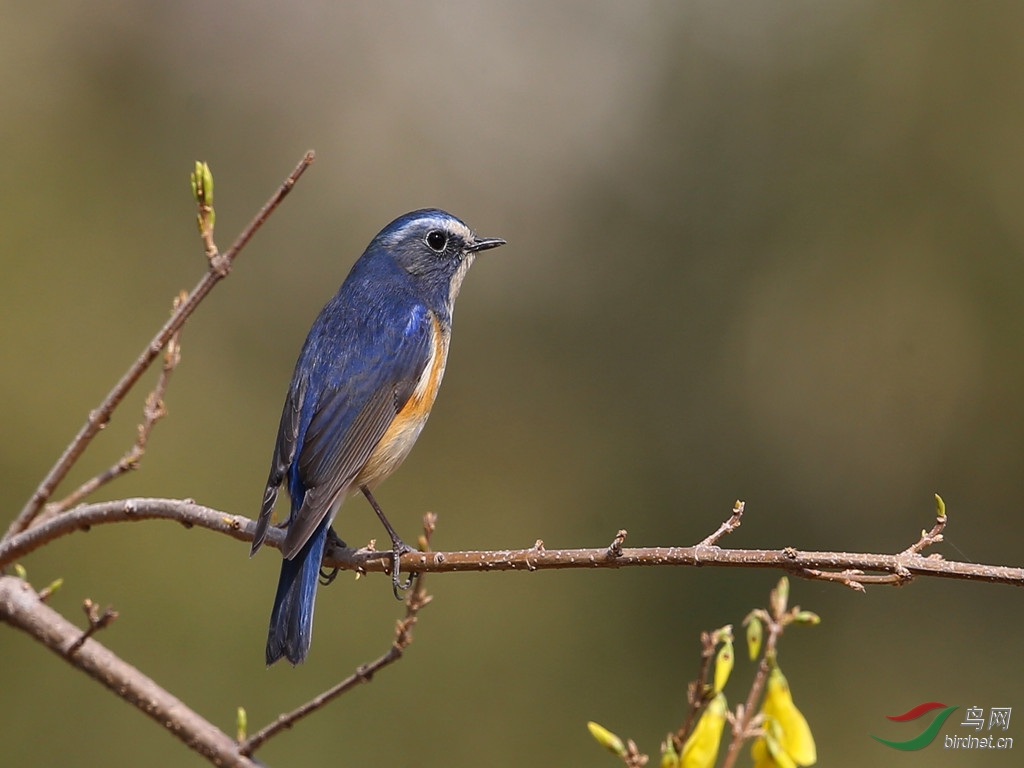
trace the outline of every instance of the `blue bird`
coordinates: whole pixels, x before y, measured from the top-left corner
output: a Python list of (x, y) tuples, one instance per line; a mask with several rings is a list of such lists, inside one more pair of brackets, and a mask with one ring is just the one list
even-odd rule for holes
[(286, 482), (292, 506), (282, 550), (284, 559), (269, 626), (266, 654), (268, 666), (284, 656), (294, 665), (304, 661), (310, 647), (315, 595), (323, 552), (332, 523), (345, 498), (359, 490), (370, 502), (392, 539), (392, 576), (396, 594), (401, 585), (397, 559), (411, 548), (402, 542), (372, 495), (372, 489), (394, 471), (407, 456), (427, 420), (445, 370), (450, 337), (453, 306), (467, 272), (479, 252), (505, 244), (501, 238), (478, 238), (461, 220), (439, 209), (422, 209), (397, 218), (374, 237), (334, 297), (328, 301), (313, 324), (297, 361), (284, 406), (260, 514), (255, 527), (251, 555), (263, 544), (281, 483)]

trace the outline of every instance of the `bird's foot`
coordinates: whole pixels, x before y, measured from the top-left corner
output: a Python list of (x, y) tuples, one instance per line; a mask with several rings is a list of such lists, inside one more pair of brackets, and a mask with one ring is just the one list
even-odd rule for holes
[(403, 582), (400, 571), (400, 559), (403, 554), (419, 552), (420, 551), (408, 545), (395, 535), (392, 539), (392, 579), (393, 591), (396, 599), (400, 600), (404, 599), (403, 593), (412, 588), (419, 573), (414, 571), (409, 575), (408, 579)]
[[(329, 569), (321, 567), (319, 571), (319, 580), (321, 585), (326, 586), (332, 583), (336, 578), (340, 569), (335, 567)], [(334, 547), (346, 548), (347, 546), (345, 542), (339, 538), (332, 527), (328, 529), (325, 550)]]
[(347, 548), (347, 544), (342, 540), (338, 536), (332, 527), (328, 529), (326, 543), (326, 548), (334, 547)]

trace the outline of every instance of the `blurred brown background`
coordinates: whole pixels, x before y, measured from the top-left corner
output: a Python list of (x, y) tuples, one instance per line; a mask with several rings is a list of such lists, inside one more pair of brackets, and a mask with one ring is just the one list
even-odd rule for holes
[[(1019, 565), (1024, 453), (1024, 261), (1024, 6), (933, 2), (545, 2), (425, 4), (374, 2), (5, 3), (0, 24), (0, 367), (0, 508), (6, 525), (86, 416), (167, 315), (173, 293), (193, 285), (204, 268), (187, 177), (194, 159), (208, 160), (216, 177), (217, 240), (224, 248), (308, 147), (319, 153), (314, 166), (184, 331), (184, 355), (141, 470), (102, 495), (188, 496), (233, 513), (256, 514), (287, 382), (307, 327), (371, 237), (393, 217), (419, 206), (441, 206), (510, 245), (479, 260), (462, 291), (445, 387), (416, 451), (378, 497), (409, 538), (427, 509), (440, 514), (439, 548), (603, 546), (623, 526), (632, 545), (692, 544), (714, 529), (740, 497), (749, 514), (728, 546), (900, 551), (931, 523), (936, 490), (950, 506), (947, 557)], [(651, 751), (684, 714), (685, 682), (696, 672), (699, 631), (733, 622), (764, 601), (777, 572), (653, 568), (647, 571), (438, 575), (407, 659), (259, 752), (268, 765), (612, 765), (583, 727), (592, 718)], [(240, 704), (257, 727), (385, 650), (400, 610), (384, 578), (342, 579), (320, 593), (313, 648), (305, 666), (263, 668), (263, 641), (280, 559), (206, 532), (153, 521), (68, 536), (23, 562), (36, 586), (66, 578), (53, 604), (76, 621), (83, 596), (122, 612), (101, 640), (230, 732)], [(889, 752), (867, 736), (912, 737), (883, 719), (924, 701), (1024, 710), (1021, 592), (1005, 587), (930, 580), (857, 594), (837, 586), (795, 581), (793, 600), (822, 614), (823, 625), (786, 634), (779, 657), (818, 740), (821, 765), (1014, 765), (1013, 753)], [(204, 765), (155, 725), (21, 635), (0, 627), (0, 741), (5, 766)], [(74, 473), (77, 481), (112, 463), (129, 446), (145, 391), (138, 391)], [(338, 533), (355, 544), (383, 534), (367, 504), (354, 498), (338, 517)], [(751, 671), (741, 661), (726, 694), (739, 702)]]

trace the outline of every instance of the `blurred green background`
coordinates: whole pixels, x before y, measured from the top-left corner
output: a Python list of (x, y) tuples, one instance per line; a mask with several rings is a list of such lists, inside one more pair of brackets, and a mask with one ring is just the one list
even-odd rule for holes
[[(195, 158), (210, 162), (217, 180), (217, 240), (224, 248), (307, 149), (319, 160), (184, 330), (184, 355), (141, 470), (101, 494), (188, 497), (233, 513), (256, 514), (291, 367), (310, 323), (371, 237), (392, 218), (417, 206), (442, 206), (509, 246), (480, 258), (461, 293), (445, 387), (416, 451), (377, 497), (410, 538), (425, 510), (440, 514), (439, 549), (602, 546), (623, 526), (630, 546), (692, 544), (714, 529), (740, 497), (749, 513), (728, 546), (892, 552), (906, 548), (933, 519), (933, 492), (943, 493), (953, 521), (940, 551), (955, 559), (1019, 565), (1024, 484), (1024, 261), (1024, 5), (925, 2), (452, 2), (101, 2), (5, 3), (0, 26), (0, 260), (0, 427), (0, 498), (5, 527), (82, 422), (204, 268), (187, 177)], [(260, 751), (268, 765), (615, 765), (586, 735), (592, 718), (652, 752), (684, 714), (685, 683), (697, 670), (700, 631), (735, 622), (765, 600), (779, 573), (714, 568), (439, 575), (406, 659)], [(64, 576), (53, 605), (77, 622), (84, 596), (122, 613), (101, 640), (230, 733), (240, 704), (255, 728), (310, 697), (386, 648), (401, 608), (380, 576), (321, 589), (312, 654), (301, 668), (263, 667), (263, 644), (280, 558), (203, 531), (152, 521), (68, 536), (23, 561), (37, 587)], [(822, 614), (822, 626), (786, 633), (779, 658), (817, 737), (821, 766), (1014, 765), (1013, 753), (891, 752), (867, 736), (913, 737), (884, 719), (924, 701), (1024, 710), (1021, 593), (1008, 587), (923, 580), (901, 589), (874, 587), (864, 596), (834, 585), (794, 581), (793, 601)], [(0, 626), (0, 742), (5, 766), (205, 765), (156, 725), (19, 633)], [(146, 387), (123, 406), (71, 478), (78, 482), (113, 462), (131, 443)], [(338, 534), (356, 544), (382, 534), (368, 504), (353, 498), (338, 517)], [(741, 701), (751, 670), (740, 660), (727, 694)]]

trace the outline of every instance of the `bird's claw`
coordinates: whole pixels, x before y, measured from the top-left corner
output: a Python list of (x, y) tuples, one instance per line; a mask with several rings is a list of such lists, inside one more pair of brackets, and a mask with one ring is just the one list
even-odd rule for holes
[(414, 584), (419, 573), (414, 571), (409, 575), (408, 579), (403, 582), (400, 570), (400, 559), (403, 554), (419, 551), (406, 544), (400, 539), (396, 538), (393, 542), (392, 557), (392, 579), (393, 591), (396, 599), (400, 600), (404, 599), (403, 593), (409, 590)]
[(340, 570), (337, 566), (329, 569), (321, 567), (319, 570), (319, 580), (321, 585), (326, 586), (332, 583), (336, 578)]
[[(326, 586), (332, 583), (336, 578), (340, 569), (335, 567), (329, 569), (321, 567), (319, 571), (319, 580), (321, 585)], [(327, 530), (326, 545), (325, 549), (335, 547), (346, 548), (345, 542), (340, 539), (332, 527)]]

